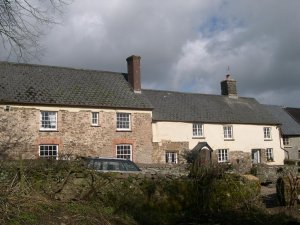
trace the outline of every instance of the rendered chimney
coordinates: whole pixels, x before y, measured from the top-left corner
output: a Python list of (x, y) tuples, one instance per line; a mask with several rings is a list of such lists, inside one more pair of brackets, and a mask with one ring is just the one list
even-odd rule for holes
[(221, 94), (227, 96), (235, 98), (239, 97), (237, 95), (236, 81), (230, 77), (229, 73), (227, 76), (226, 74), (226, 79), (221, 82)]
[(132, 55), (126, 59), (127, 63), (128, 73), (128, 81), (131, 85), (132, 86), (135, 93), (141, 93), (141, 78), (140, 61), (141, 57), (139, 56)]

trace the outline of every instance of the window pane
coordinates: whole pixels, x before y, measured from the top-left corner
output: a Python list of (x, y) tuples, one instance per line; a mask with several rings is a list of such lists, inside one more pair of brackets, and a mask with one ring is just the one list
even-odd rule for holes
[(130, 129), (130, 114), (128, 113), (117, 113), (117, 128), (120, 129)]
[(166, 160), (166, 163), (176, 164), (177, 162), (177, 152), (166, 152), (165, 156)]
[(264, 127), (264, 138), (266, 139), (270, 139), (271, 137), (271, 128), (269, 127)]
[(193, 124), (193, 136), (203, 136), (203, 125), (201, 124)]
[(274, 160), (273, 157), (273, 149), (271, 148), (267, 148), (266, 151), (267, 157), (267, 161), (273, 161)]
[(289, 138), (288, 137), (284, 137), (283, 140), (283, 144), (285, 145), (289, 145), (290, 143), (289, 142)]
[(219, 149), (218, 152), (218, 162), (227, 162), (228, 160), (228, 150), (226, 149)]
[(57, 113), (55, 112), (48, 112), (45, 111), (41, 112), (41, 122), (40, 120), (41, 128), (43, 129), (47, 129), (51, 130), (52, 129), (56, 129), (57, 119)]
[(98, 125), (99, 123), (99, 113), (97, 112), (92, 112), (92, 125)]
[(40, 157), (44, 157), (49, 158), (49, 157), (54, 158), (56, 159), (58, 155), (57, 148), (58, 150), (58, 146), (56, 145), (40, 145), (39, 148)]
[(224, 138), (227, 139), (232, 139), (233, 135), (231, 134), (233, 134), (232, 130), (232, 126), (225, 126), (223, 127), (224, 133)]
[(131, 150), (132, 146), (130, 145), (117, 145), (117, 158), (121, 158), (125, 159), (132, 160), (132, 155)]

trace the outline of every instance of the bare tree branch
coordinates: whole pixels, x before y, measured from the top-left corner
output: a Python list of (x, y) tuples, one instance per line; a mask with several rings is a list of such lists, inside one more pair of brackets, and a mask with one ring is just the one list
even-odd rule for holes
[(45, 25), (52, 25), (58, 23), (51, 12), (55, 12), (62, 13), (61, 8), (69, 3), (68, 0), (37, 0), (33, 1), (23, 0), (0, 0), (0, 37), (2, 40), (2, 44), (5, 49), (8, 50), (8, 57), (13, 55), (17, 57), (18, 61), (26, 61), (32, 57), (36, 58), (40, 47), (39, 43), (39, 39), (43, 33), (41, 27)]

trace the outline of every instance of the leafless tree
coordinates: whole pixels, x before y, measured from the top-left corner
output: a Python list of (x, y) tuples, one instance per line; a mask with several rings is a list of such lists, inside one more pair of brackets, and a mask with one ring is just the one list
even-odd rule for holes
[(55, 13), (60, 13), (63, 6), (69, 3), (68, 0), (0, 0), (0, 34), (3, 46), (9, 53), (7, 57), (9, 58), (11, 55), (15, 55), (19, 61), (21, 60), (25, 61), (31, 57), (36, 57), (39, 50), (39, 38), (43, 33), (41, 27), (44, 25), (56, 24), (57, 22), (54, 17)]

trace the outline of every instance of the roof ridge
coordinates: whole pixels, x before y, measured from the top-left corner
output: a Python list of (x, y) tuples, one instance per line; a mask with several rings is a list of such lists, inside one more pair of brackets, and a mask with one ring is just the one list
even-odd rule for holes
[(300, 110), (300, 108), (294, 107), (284, 107), (287, 109), (291, 109), (294, 110), (292, 109), (299, 110)]
[(79, 71), (95, 72), (100, 73), (106, 73), (115, 74), (124, 75), (128, 73), (119, 72), (107, 71), (94, 69), (90, 69), (78, 68), (62, 66), (48, 65), (43, 64), (27, 63), (12, 62), (6, 61), (0, 61), (0, 64), (8, 64), (16, 66), (24, 66), (37, 67), (50, 68), (63, 69)]
[[(211, 96), (222, 97), (228, 98), (228, 96), (221, 95), (215, 94), (200, 93), (190, 92), (173, 91), (168, 90), (164, 90), (148, 89), (142, 89), (142, 91), (146, 91), (163, 92), (169, 92), (179, 94), (197, 95)], [(253, 97), (247, 97), (239, 96), (238, 98), (248, 99), (252, 99), (257, 100)]]
[(282, 105), (266, 104), (261, 103), (261, 105), (262, 105), (266, 107), (275, 107), (283, 109), (287, 108), (286, 107)]

